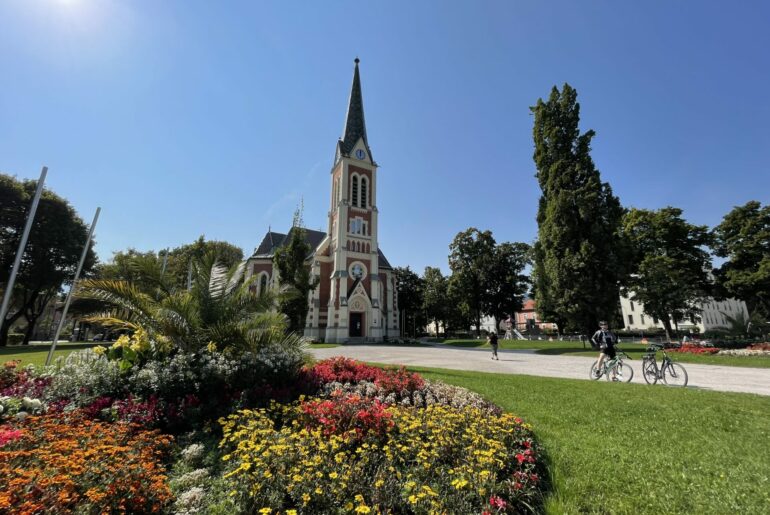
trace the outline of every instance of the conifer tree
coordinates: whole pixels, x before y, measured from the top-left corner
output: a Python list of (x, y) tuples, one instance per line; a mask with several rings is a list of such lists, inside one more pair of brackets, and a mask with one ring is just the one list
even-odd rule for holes
[(603, 183), (590, 155), (590, 143), (595, 134), (593, 129), (581, 134), (578, 127), (580, 110), (576, 91), (566, 83), (561, 92), (554, 86), (547, 101), (540, 99), (531, 110), (534, 115), (534, 130), (536, 175), (542, 191), (537, 217), (539, 238), (534, 247), (534, 291), (539, 317), (557, 323), (560, 331), (573, 330), (588, 334), (595, 330), (599, 319), (613, 319), (619, 308), (619, 283), (625, 275), (623, 259), (624, 249), (621, 238), (622, 207), (607, 183)]
[(280, 311), (286, 315), (289, 320), (288, 331), (302, 333), (305, 326), (307, 315), (309, 311), (309, 293), (317, 287), (319, 279), (311, 274), (310, 267), (306, 260), (313, 249), (306, 241), (306, 232), (303, 226), (301, 206), (295, 211), (293, 223), (288, 238), (288, 243), (275, 251), (274, 258), (274, 265), (279, 274), (281, 287), (281, 291), (278, 302)]

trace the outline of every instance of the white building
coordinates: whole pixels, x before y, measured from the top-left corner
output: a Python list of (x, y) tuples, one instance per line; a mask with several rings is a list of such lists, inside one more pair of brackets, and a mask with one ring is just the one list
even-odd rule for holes
[[(695, 320), (695, 324), (689, 319), (678, 323), (679, 330), (692, 331), (701, 333), (717, 330), (725, 330), (731, 327), (728, 316), (734, 319), (741, 316), (748, 321), (748, 310), (744, 301), (729, 299), (722, 301), (716, 301), (712, 299), (700, 304), (701, 313)], [(628, 297), (621, 296), (620, 300), (623, 320), (627, 330), (647, 330), (664, 327), (661, 321), (645, 313), (643, 305), (632, 300)], [(672, 327), (676, 326), (672, 320)]]

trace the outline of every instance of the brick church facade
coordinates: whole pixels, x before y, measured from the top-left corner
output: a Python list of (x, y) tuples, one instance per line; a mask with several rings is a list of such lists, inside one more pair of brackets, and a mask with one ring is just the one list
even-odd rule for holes
[[(319, 278), (319, 284), (309, 297), (309, 308), (304, 335), (329, 342), (360, 341), (381, 341), (385, 338), (398, 336), (399, 320), (393, 270), (378, 245), (377, 170), (367, 139), (359, 71), (359, 59), (356, 60), (343, 137), (337, 141), (334, 163), (330, 173), (330, 207), (326, 232), (305, 229), (306, 240), (313, 250), (306, 260), (313, 275)], [(273, 258), (275, 250), (288, 242), (291, 232), (285, 234), (268, 231), (254, 253), (247, 261), (247, 277), (256, 276), (255, 285), (259, 291), (279, 289), (280, 280), (273, 268)]]

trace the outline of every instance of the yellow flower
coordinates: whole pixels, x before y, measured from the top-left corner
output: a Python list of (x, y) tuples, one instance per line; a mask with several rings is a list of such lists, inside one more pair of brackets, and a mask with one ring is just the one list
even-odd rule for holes
[(336, 479), (338, 477), (338, 473), (336, 472), (332, 472), (328, 474), (331, 479)]
[(263, 515), (267, 515), (271, 513), (272, 511), (272, 509), (268, 507), (264, 507), (259, 510), (259, 513)]
[(358, 513), (370, 513), (371, 509), (367, 506), (365, 505), (360, 505), (356, 507), (355, 512)]
[(102, 346), (97, 346), (92, 349), (95, 354), (100, 355), (100, 356), (105, 354), (106, 350), (106, 348)]
[(130, 339), (128, 335), (122, 334), (116, 341), (113, 345), (112, 347), (115, 348), (119, 348), (128, 347), (130, 344)]
[(297, 515), (297, 511), (293, 509), (290, 509), (286, 511), (286, 515)]
[(378, 479), (375, 483), (375, 488), (379, 488), (380, 487), (384, 484), (384, 480), (380, 479)]
[(211, 341), (210, 341), (207, 346), (207, 350), (211, 353), (213, 353), (217, 351), (217, 346), (215, 342)]

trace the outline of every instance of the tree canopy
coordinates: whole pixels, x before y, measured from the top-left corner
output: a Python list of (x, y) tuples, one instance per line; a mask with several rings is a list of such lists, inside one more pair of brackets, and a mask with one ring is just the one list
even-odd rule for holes
[(713, 247), (716, 255), (727, 260), (714, 272), (717, 283), (723, 293), (744, 300), (752, 314), (757, 314), (766, 321), (770, 318), (770, 206), (762, 206), (758, 201), (751, 201), (742, 206), (737, 206), (724, 217), (722, 222), (713, 230), (714, 243)]
[[(23, 316), (27, 323), (25, 339), (26, 344), (41, 314), (47, 305), (61, 290), (63, 285), (70, 282), (73, 278), (87, 238), (88, 231), (86, 225), (67, 200), (46, 189), (42, 194), (23, 256), (14, 288), (11, 307), (0, 328), (0, 346), (6, 345), (8, 332), (11, 326)], [(8, 282), (31, 202), (36, 189), (37, 181), (30, 180), (20, 181), (8, 175), (0, 174), (0, 286), (3, 293)], [(83, 275), (87, 276), (97, 261), (92, 241), (83, 266)]]
[(555, 321), (561, 330), (569, 329), (588, 333), (595, 329), (598, 320), (612, 318), (619, 308), (619, 284), (626, 274), (621, 233), (622, 208), (608, 183), (603, 183), (590, 155), (591, 141), (595, 134), (593, 130), (579, 134), (580, 109), (576, 91), (566, 83), (560, 92), (555, 86), (546, 102), (541, 99), (530, 109), (534, 115), (533, 133), (535, 146), (534, 159), (537, 170), (536, 176), (542, 191), (537, 215), (538, 238), (534, 248), (534, 288), (539, 316), (544, 320)]
[(306, 232), (302, 225), (301, 211), (298, 209), (295, 213), (292, 227), (288, 236), (288, 243), (277, 249), (274, 255), (274, 265), (280, 277), (281, 291), (278, 302), (279, 310), (286, 315), (289, 321), (288, 330), (301, 334), (306, 324), (306, 319), (309, 309), (309, 294), (318, 286), (319, 278), (311, 275), (311, 271), (307, 258), (313, 250), (306, 240)]
[(405, 334), (409, 334), (416, 335), (417, 332), (421, 332), (427, 321), (423, 307), (423, 279), (408, 267), (397, 267), (393, 270), (396, 283), (396, 290), (398, 297), (398, 306), (401, 312), (401, 320)]
[(711, 240), (707, 227), (690, 224), (683, 219), (681, 209), (668, 207), (655, 211), (640, 209), (632, 209), (624, 216), (624, 232), (631, 246), (633, 270), (626, 283), (632, 299), (642, 303), (646, 314), (662, 321), (668, 338), (672, 329), (671, 320), (677, 321), (696, 316), (700, 311), (698, 305), (711, 293), (709, 273), (712, 258), (706, 248)]

